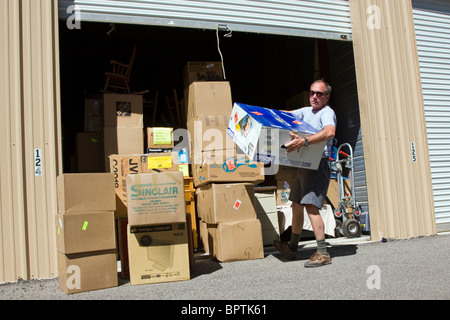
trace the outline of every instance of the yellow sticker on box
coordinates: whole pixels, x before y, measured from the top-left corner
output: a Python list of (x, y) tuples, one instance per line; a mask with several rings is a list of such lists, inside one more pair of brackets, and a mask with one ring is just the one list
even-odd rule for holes
[(172, 156), (170, 155), (168, 156), (148, 157), (148, 169), (155, 169), (170, 168), (173, 166), (172, 161)]
[(156, 145), (168, 145), (172, 143), (172, 129), (170, 128), (153, 128), (153, 144)]

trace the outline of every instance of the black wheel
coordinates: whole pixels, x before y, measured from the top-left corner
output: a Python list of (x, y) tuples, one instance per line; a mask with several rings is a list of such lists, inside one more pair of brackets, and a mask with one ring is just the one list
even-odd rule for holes
[(348, 219), (343, 223), (342, 230), (343, 233), (346, 237), (351, 238), (360, 237), (361, 235), (361, 227), (358, 221), (357, 221), (353, 219)]
[(342, 227), (343, 225), (341, 220), (337, 219), (335, 219), (336, 224), (335, 231), (335, 238), (338, 238), (342, 236)]

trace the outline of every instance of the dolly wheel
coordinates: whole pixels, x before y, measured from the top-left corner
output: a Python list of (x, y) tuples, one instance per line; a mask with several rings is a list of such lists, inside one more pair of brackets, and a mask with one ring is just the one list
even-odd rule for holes
[(348, 219), (343, 223), (342, 230), (343, 234), (347, 237), (349, 238), (353, 238), (361, 236), (361, 228), (359, 222), (354, 219)]

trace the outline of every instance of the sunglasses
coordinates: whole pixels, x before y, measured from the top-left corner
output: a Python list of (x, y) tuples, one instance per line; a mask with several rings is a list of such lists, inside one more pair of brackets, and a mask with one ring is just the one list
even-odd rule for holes
[(317, 91), (310, 91), (310, 96), (313, 97), (311, 96), (318, 95), (316, 96), (320, 98), (323, 97), (325, 94), (325, 92)]

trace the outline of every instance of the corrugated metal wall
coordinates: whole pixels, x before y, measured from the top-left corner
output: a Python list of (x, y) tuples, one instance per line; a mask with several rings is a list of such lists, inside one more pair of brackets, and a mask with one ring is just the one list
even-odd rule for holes
[(322, 38), (332, 38), (351, 37), (351, 26), (347, 0), (306, 0), (302, 1), (282, 0), (167, 0), (134, 0), (114, 1), (92, 0), (62, 0), (60, 6), (60, 13), (62, 17), (67, 16), (67, 7), (72, 4), (76, 4), (76, 9), (80, 14), (81, 20), (86, 21), (120, 22), (170, 26), (215, 29), (219, 23), (227, 24), (232, 30), (237, 31), (301, 35)]
[(61, 164), (59, 122), (59, 79), (57, 23), (57, 2), (53, 0), (0, 0), (0, 20), (2, 25), (0, 33), (0, 89), (1, 109), (0, 128), (2, 137), (0, 144), (1, 151), (0, 192), (1, 202), (0, 217), (1, 221), (0, 238), (0, 282), (16, 281), (18, 279), (49, 278), (57, 275), (57, 270), (54, 219), (57, 208), (56, 193), (56, 176)]
[(450, 231), (450, 143), (450, 88), (450, 3), (446, 3), (430, 1), (413, 1), (415, 29), (417, 42), (425, 108), (425, 114), (427, 127), (431, 166), (431, 171), (433, 186), (434, 202), (436, 213), (437, 231)]
[(365, 159), (366, 175), (372, 238), (376, 240), (383, 238), (405, 238), (435, 234), (436, 231), (426, 127), (415, 37), (411, 1), (407, 0), (390, 1), (380, 0), (349, 0), (352, 23), (352, 30), (363, 143)]

